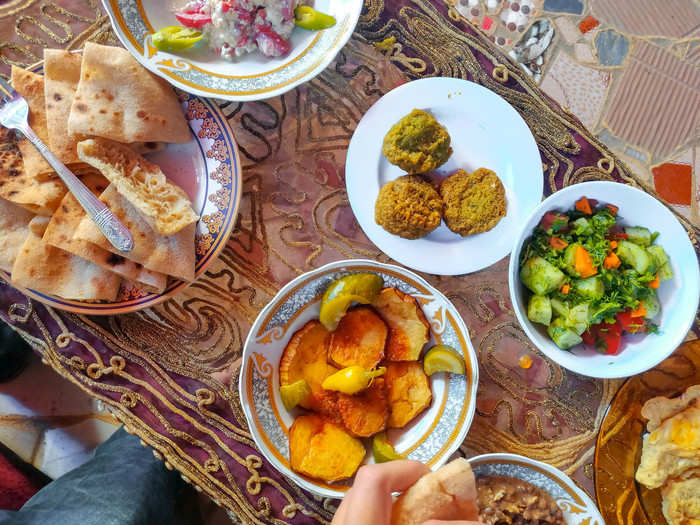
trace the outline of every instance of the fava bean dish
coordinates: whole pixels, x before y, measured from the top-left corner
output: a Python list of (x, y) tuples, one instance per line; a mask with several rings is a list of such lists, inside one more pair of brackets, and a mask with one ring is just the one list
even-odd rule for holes
[(555, 211), (546, 212), (533, 234), (523, 245), (520, 260), (520, 279), (532, 294), (528, 300), (527, 314), (530, 321), (547, 326), (547, 332), (556, 345), (563, 349), (569, 349), (583, 342), (605, 354), (618, 354), (622, 348), (623, 333), (656, 333), (659, 327), (652, 321), (661, 311), (657, 293), (660, 283), (673, 277), (670, 262), (665, 250), (654, 242), (659, 235), (642, 226), (623, 226), (619, 225), (618, 208), (610, 203), (602, 205), (594, 200), (583, 197), (575, 203), (574, 209), (563, 213)]

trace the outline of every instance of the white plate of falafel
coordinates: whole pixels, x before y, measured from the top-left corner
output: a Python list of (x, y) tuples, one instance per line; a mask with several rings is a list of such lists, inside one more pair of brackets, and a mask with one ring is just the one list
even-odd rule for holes
[(441, 77), (413, 81), (400, 86), (383, 96), (365, 114), (356, 128), (348, 149), (346, 164), (346, 182), (349, 200), (355, 216), (368, 238), (391, 258), (415, 270), (439, 275), (457, 275), (477, 271), (493, 264), (509, 254), (520, 226), (541, 200), (543, 188), (542, 166), (537, 145), (526, 123), (513, 107), (501, 97), (484, 87), (465, 80)]

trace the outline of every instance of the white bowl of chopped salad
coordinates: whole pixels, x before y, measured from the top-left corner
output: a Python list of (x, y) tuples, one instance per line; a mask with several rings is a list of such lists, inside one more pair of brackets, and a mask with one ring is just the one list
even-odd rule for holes
[(650, 369), (669, 356), (684, 339), (696, 317), (700, 292), (700, 275), (697, 256), (686, 231), (668, 208), (645, 192), (624, 184), (603, 181), (580, 183), (560, 190), (543, 201), (535, 210), (521, 230), (510, 258), (509, 281), (511, 300), (518, 320), (531, 341), (548, 357), (565, 368), (583, 375), (601, 378), (628, 377)]

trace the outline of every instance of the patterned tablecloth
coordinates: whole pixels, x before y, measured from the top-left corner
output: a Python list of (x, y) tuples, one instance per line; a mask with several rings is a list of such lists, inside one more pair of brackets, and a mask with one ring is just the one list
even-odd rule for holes
[[(253, 445), (236, 393), (237, 378), (227, 387), (209, 375), (238, 364), (245, 336), (256, 315), (282, 285), (299, 274), (336, 259), (360, 257), (389, 260), (367, 240), (354, 219), (345, 192), (344, 158), (352, 132), (364, 112), (382, 95), (405, 81), (428, 76), (454, 76), (480, 83), (510, 101), (528, 123), (540, 147), (546, 195), (566, 185), (587, 180), (614, 180), (638, 186), (658, 196), (649, 178), (635, 176), (606, 145), (588, 131), (573, 114), (542, 93), (529, 74), (542, 75), (544, 51), (547, 27), (534, 27), (534, 17), (509, 19), (512, 13), (526, 15), (540, 8), (562, 12), (569, 31), (583, 15), (584, 2), (557, 0), (512, 2), (457, 0), (367, 0), (354, 38), (322, 75), (283, 96), (254, 103), (221, 103), (237, 139), (244, 164), (244, 191), (238, 224), (223, 254), (197, 282), (174, 299), (154, 309), (117, 317), (84, 317), (47, 309), (0, 281), (0, 317), (18, 330), (55, 370), (107, 404), (121, 421), (186, 478), (246, 523), (328, 523), (337, 502), (315, 498), (295, 487), (268, 464)], [(564, 470), (592, 495), (594, 440), (607, 406), (621, 382), (596, 380), (574, 375), (550, 362), (531, 345), (515, 319), (508, 296), (506, 258), (490, 268), (471, 275), (454, 277), (424, 276), (454, 302), (469, 327), (481, 368), (476, 418), (459, 453), (464, 455), (505, 450), (544, 460)], [(7, 75), (10, 64), (28, 65), (40, 59), (42, 46), (79, 48), (86, 39), (117, 44), (97, 0), (0, 0), (0, 74)], [(692, 214), (676, 209), (696, 248), (698, 230), (686, 218)], [(517, 359), (525, 353), (534, 357), (530, 369), (519, 368)], [(530, 73), (499, 50), (499, 45), (529, 67)], [(463, 16), (468, 16), (489, 34), (477, 32)], [(580, 32), (599, 21), (590, 17)]]

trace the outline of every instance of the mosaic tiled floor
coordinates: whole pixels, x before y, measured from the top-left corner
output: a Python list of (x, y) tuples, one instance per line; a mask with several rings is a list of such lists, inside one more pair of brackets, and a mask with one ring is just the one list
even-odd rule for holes
[(698, 205), (700, 189), (696, 170), (700, 123), (700, 4), (695, 0), (667, 0), (660, 2), (629, 0), (454, 0), (457, 10), (489, 35), (494, 42), (522, 64), (544, 91), (574, 114), (624, 161), (651, 188), (696, 226), (700, 225)]

